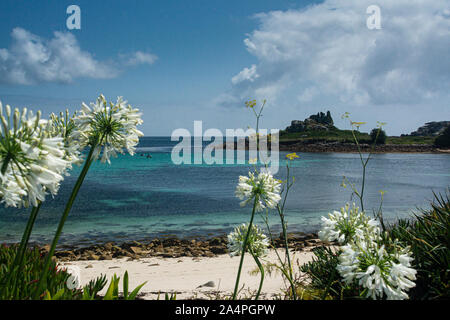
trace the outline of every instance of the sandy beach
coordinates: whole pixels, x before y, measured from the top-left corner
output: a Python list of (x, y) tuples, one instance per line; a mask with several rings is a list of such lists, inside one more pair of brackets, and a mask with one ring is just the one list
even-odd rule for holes
[[(107, 274), (108, 282), (113, 274), (123, 277), (124, 272), (128, 271), (130, 284), (129, 288), (133, 289), (140, 284), (147, 281), (146, 285), (142, 288), (140, 297), (144, 299), (157, 299), (160, 292), (160, 299), (164, 299), (164, 292), (171, 293), (176, 292), (178, 299), (207, 299), (218, 292), (223, 295), (232, 293), (234, 286), (239, 263), (239, 257), (230, 257), (227, 253), (213, 257), (193, 257), (165, 258), (157, 257), (143, 258), (132, 260), (127, 258), (93, 261), (74, 261), (62, 262), (59, 266), (75, 266), (79, 268), (82, 286), (102, 274)], [(260, 280), (259, 274), (253, 275), (249, 273), (257, 268), (256, 264), (250, 255), (246, 255), (241, 276), (240, 287), (244, 286), (240, 297), (245, 298), (248, 293), (256, 291)], [(281, 276), (279, 272), (265, 277), (261, 299), (272, 299), (283, 290), (284, 284)], [(312, 259), (313, 253), (309, 251), (299, 251), (290, 253), (293, 260), (294, 270), (297, 270), (296, 263), (302, 264)], [(278, 260), (275, 251), (271, 250), (264, 260), (274, 262)], [(278, 249), (281, 257), (285, 257), (283, 249)], [(119, 288), (122, 289), (122, 279)], [(106, 292), (105, 287), (101, 293)], [(202, 285), (209, 283), (206, 287)]]

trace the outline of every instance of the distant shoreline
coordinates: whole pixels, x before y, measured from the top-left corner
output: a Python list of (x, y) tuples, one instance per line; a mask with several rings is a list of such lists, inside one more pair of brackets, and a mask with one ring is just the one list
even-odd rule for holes
[[(280, 143), (280, 151), (302, 152), (345, 153), (358, 153), (359, 151), (358, 147), (354, 144), (348, 143), (317, 143), (313, 144), (293, 143), (295, 144), (287, 143)], [(419, 144), (409, 145), (407, 144), (403, 145), (399, 144), (399, 145), (394, 144), (378, 145), (373, 149), (371, 145), (365, 144), (360, 144), (360, 150), (365, 153), (367, 152), (380, 153), (446, 153), (431, 145), (423, 145)]]
[[(279, 146), (279, 151), (294, 152), (325, 153), (359, 153), (358, 146), (352, 143), (330, 142), (314, 142), (284, 141), (280, 141)], [(420, 153), (443, 154), (450, 153), (450, 150), (442, 150), (432, 145), (424, 144), (393, 144), (377, 145), (372, 151), (372, 146), (368, 144), (360, 144), (360, 149), (363, 153), (367, 153), (373, 151), (373, 153)], [(216, 147), (226, 149), (230, 144), (225, 143)], [(230, 146), (233, 150), (238, 150), (237, 142)], [(248, 150), (248, 143), (246, 143), (245, 149)]]

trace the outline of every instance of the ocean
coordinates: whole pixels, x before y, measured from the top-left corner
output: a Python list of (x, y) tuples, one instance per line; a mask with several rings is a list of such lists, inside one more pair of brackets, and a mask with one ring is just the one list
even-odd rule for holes
[[(176, 142), (170, 141), (170, 137), (144, 137), (140, 141), (136, 156), (124, 155), (112, 159), (110, 165), (97, 162), (93, 164), (82, 186), (65, 226), (60, 242), (61, 246), (88, 245), (96, 242), (142, 240), (155, 237), (174, 236), (182, 238), (215, 236), (229, 232), (233, 227), (249, 220), (251, 207), (240, 207), (240, 201), (234, 195), (239, 175), (245, 175), (254, 167), (249, 164), (208, 165), (204, 163), (175, 165), (171, 159), (171, 151)], [(408, 218), (421, 207), (426, 209), (433, 198), (433, 192), (444, 193), (450, 185), (450, 154), (375, 154), (368, 163), (365, 196), (366, 211), (370, 214), (380, 206), (380, 189), (385, 191), (383, 209), (385, 219), (392, 221), (398, 218)], [(341, 186), (344, 175), (358, 186), (361, 182), (362, 167), (358, 154), (342, 153), (300, 153), (300, 158), (292, 162), (291, 174), (295, 177), (295, 183), (290, 191), (286, 206), (286, 214), (289, 231), (315, 232), (320, 226), (320, 217), (352, 200), (349, 185), (345, 188)], [(76, 166), (63, 182), (56, 198), (49, 196), (42, 206), (31, 237), (31, 242), (50, 243), (67, 200), (81, 168)], [(0, 207), (0, 243), (19, 242), (31, 209), (17, 209)], [(279, 218), (273, 210), (269, 215), (270, 224), (275, 232), (280, 232)], [(280, 169), (276, 178), (285, 179), (285, 152), (280, 152)], [(257, 215), (256, 222), (262, 226), (261, 218)]]

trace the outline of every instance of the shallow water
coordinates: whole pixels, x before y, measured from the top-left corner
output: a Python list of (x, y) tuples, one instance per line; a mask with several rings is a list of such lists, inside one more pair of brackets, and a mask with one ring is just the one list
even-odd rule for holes
[[(64, 228), (61, 244), (83, 244), (113, 240), (118, 241), (149, 238), (156, 236), (175, 235), (182, 237), (215, 235), (230, 231), (234, 225), (248, 221), (251, 208), (241, 208), (234, 194), (238, 176), (246, 174), (253, 167), (249, 164), (241, 165), (173, 165), (170, 152), (175, 143), (164, 137), (146, 137), (141, 140), (137, 156), (124, 155), (112, 160), (111, 165), (96, 163), (92, 166), (82, 187)], [(385, 219), (408, 218), (416, 207), (427, 207), (435, 192), (444, 192), (450, 185), (450, 154), (375, 154), (368, 165), (365, 196), (367, 210), (377, 209), (380, 203), (380, 190), (385, 190), (383, 209)], [(297, 160), (293, 161), (291, 173), (295, 176), (296, 181), (290, 192), (286, 207), (286, 214), (290, 231), (310, 231), (318, 229), (321, 216), (344, 205), (350, 199), (351, 190), (340, 186), (344, 175), (359, 186), (361, 174), (361, 163), (358, 154), (316, 153), (305, 153)], [(64, 180), (57, 198), (45, 201), (38, 216), (31, 240), (43, 243), (51, 240), (67, 199), (80, 170), (76, 167), (68, 178)], [(30, 210), (21, 210), (0, 208), (0, 242), (20, 241), (21, 236)], [(268, 215), (275, 231), (279, 231), (277, 215), (273, 211)], [(281, 167), (277, 177), (285, 178), (284, 160), (279, 160)], [(280, 152), (280, 159), (285, 159), (285, 152)], [(141, 154), (151, 153), (151, 159)], [(257, 222), (262, 223), (258, 216)]]

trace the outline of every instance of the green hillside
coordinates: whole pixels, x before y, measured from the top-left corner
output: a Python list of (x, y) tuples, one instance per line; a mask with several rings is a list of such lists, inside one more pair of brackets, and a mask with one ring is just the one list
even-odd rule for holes
[[(329, 142), (354, 143), (354, 139), (351, 130), (341, 130), (337, 128), (326, 130), (310, 130), (302, 132), (287, 132), (284, 130), (280, 130), (280, 142), (290, 142), (294, 141), (305, 142), (312, 141)], [(394, 144), (398, 145), (403, 144), (421, 144), (432, 145), (436, 137), (432, 136), (388, 136), (387, 139), (386, 144)], [(356, 137), (360, 143), (370, 143), (370, 134), (363, 132), (355, 132)]]
[[(329, 142), (337, 142), (350, 143), (354, 142), (354, 139), (351, 130), (341, 130), (337, 128), (334, 128), (327, 131), (323, 130), (309, 130), (301, 132), (287, 132), (283, 130), (280, 131), (280, 141), (298, 141), (319, 140)], [(370, 137), (368, 133), (355, 132), (356, 137), (361, 143), (365, 143), (370, 141)]]

